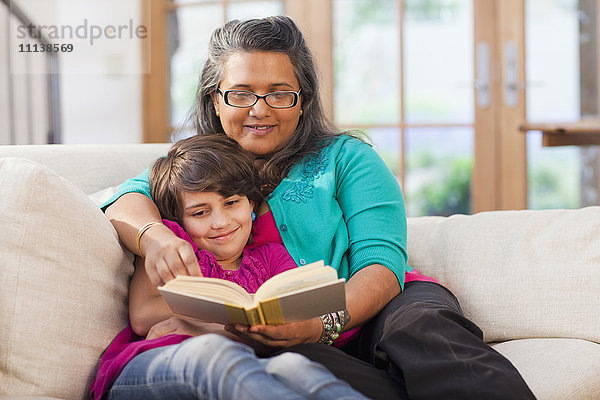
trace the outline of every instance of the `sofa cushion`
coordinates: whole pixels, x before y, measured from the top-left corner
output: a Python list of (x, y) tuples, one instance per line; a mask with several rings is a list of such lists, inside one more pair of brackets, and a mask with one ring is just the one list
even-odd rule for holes
[(524, 339), (500, 343), (492, 346), (510, 360), (519, 371), (537, 398), (541, 400), (593, 400), (600, 399), (600, 344), (574, 339)]
[(436, 278), (457, 296), (466, 315), (481, 327), (488, 342), (500, 342), (512, 339), (545, 337), (581, 338), (600, 343), (600, 206), (574, 210), (512, 211), (486, 212), (470, 216), (432, 217), (411, 218), (408, 222), (408, 252), (410, 265)]
[(48, 169), (31, 161), (17, 158), (0, 158), (0, 219), (3, 223), (0, 238), (0, 310), (0, 396), (45, 396), (69, 399), (85, 398), (100, 355), (114, 337), (127, 323), (127, 298), (129, 278), (133, 271), (131, 254), (123, 249), (111, 224), (93, 202), (80, 190)]

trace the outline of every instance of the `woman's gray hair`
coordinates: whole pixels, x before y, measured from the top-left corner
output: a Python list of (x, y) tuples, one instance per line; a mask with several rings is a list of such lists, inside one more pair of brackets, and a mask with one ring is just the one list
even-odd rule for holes
[(296, 130), (288, 143), (276, 153), (268, 156), (260, 174), (267, 184), (277, 185), (295, 164), (308, 154), (313, 154), (325, 145), (325, 139), (340, 135), (325, 115), (320, 98), (318, 74), (312, 55), (299, 28), (288, 16), (276, 16), (259, 19), (252, 19), (243, 21), (235, 20), (229, 22), (214, 31), (209, 43), (208, 58), (203, 68), (196, 96), (196, 102), (191, 117), (195, 129), (198, 134), (225, 134), (223, 128), (216, 114), (211, 95), (215, 93), (223, 77), (225, 64), (232, 54), (242, 52), (274, 52), (286, 54), (290, 60), (301, 89), (301, 102), (303, 112)]

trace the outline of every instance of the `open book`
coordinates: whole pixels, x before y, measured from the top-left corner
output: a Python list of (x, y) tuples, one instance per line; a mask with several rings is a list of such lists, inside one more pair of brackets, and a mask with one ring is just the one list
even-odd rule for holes
[(274, 325), (309, 319), (320, 315), (345, 309), (345, 279), (338, 279), (336, 270), (320, 261), (285, 271), (269, 279), (253, 294), (247, 293), (245, 289), (235, 283), (222, 279), (185, 276), (178, 276), (158, 289), (167, 302), (173, 313), (207, 322), (241, 324), (249, 325), (266, 324)]

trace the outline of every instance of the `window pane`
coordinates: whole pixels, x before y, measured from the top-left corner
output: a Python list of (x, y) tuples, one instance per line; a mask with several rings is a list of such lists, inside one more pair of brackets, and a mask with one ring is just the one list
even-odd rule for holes
[(535, 209), (579, 208), (581, 188), (580, 181), (580, 171), (581, 159), (579, 149), (571, 146), (561, 147), (542, 147), (541, 132), (530, 132), (527, 137), (528, 179), (528, 208)]
[(528, 0), (526, 4), (526, 74), (528, 81), (527, 94), (527, 119), (531, 122), (574, 121), (579, 120), (580, 113), (579, 80), (579, 37), (577, 0)]
[(404, 192), (406, 199), (408, 216), (439, 215), (447, 216), (458, 213), (470, 214), (470, 187), (474, 144), (473, 140), (474, 134), (472, 128), (412, 128), (405, 131), (406, 156), (406, 175)]
[(284, 13), (283, 5), (281, 1), (258, 1), (254, 2), (230, 3), (227, 9), (227, 16), (228, 20), (239, 19), (261, 18), (267, 16), (280, 15)]
[(399, 128), (371, 128), (373, 129), (363, 130), (373, 147), (382, 158), (397, 178), (400, 183), (401, 163), (402, 161), (401, 156), (402, 152), (401, 135)]
[[(526, 94), (527, 98), (527, 120), (536, 122), (575, 121), (580, 119), (580, 41), (579, 26), (580, 16), (577, 9), (578, 0), (527, 0), (526, 5), (526, 71), (528, 82)], [(528, 177), (528, 208), (534, 209), (557, 208), (578, 208), (581, 204), (581, 192), (582, 188), (581, 173), (582, 158), (580, 149), (574, 146), (560, 147), (542, 147), (541, 132), (529, 132), (527, 139)]]
[(400, 123), (399, 34), (398, 12), (395, 0), (333, 0), (334, 80), (334, 113), (336, 123), (340, 125), (384, 123)]
[(403, 49), (405, 93), (405, 118), (408, 123), (442, 122), (447, 123), (472, 123), (474, 119), (473, 70), (473, 21), (472, 0), (425, 1), (421, 0), (404, 0), (404, 36)]
[(207, 3), (213, 3), (216, 1), (214, 0), (170, 0), (173, 1), (175, 3), (181, 4), (192, 3), (206, 2)]
[(212, 32), (223, 23), (223, 8), (219, 4), (194, 7), (182, 7), (171, 12), (169, 20), (170, 24), (170, 31), (169, 46), (172, 52), (170, 78), (171, 112), (171, 124), (176, 127), (183, 124), (188, 113), (193, 104), (201, 68), (206, 59), (209, 39)]

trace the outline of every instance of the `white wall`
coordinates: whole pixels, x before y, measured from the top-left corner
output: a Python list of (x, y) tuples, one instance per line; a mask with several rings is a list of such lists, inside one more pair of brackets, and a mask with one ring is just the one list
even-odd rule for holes
[[(62, 142), (69, 144), (136, 143), (142, 141), (142, 80), (143, 66), (141, 60), (142, 44), (150, 41), (141, 39), (126, 28), (121, 28), (121, 37), (118, 36), (118, 27), (127, 25), (136, 28), (141, 24), (141, 0), (17, 0), (18, 5), (29, 15), (35, 25), (45, 25), (44, 31), (55, 44), (73, 44), (73, 52), (59, 52), (60, 68), (60, 92), (62, 132)], [(103, 30), (101, 38), (91, 39), (92, 26)], [(115, 26), (115, 31), (105, 31), (110, 26)]]

